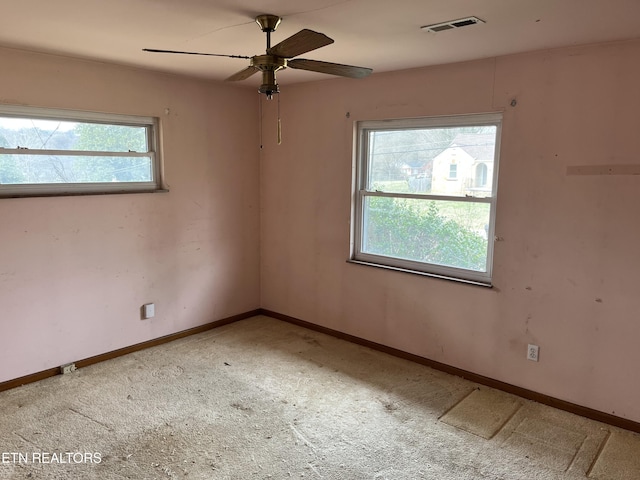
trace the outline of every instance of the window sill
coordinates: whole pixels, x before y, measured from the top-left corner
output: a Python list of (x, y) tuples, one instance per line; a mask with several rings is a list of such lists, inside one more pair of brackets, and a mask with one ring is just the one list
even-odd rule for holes
[(433, 273), (419, 271), (386, 265), (363, 261), (361, 260), (350, 259), (346, 261), (353, 264), (374, 267), (389, 270), (405, 273), (423, 276), (460, 283), (487, 288), (493, 288), (492, 283), (485, 283), (477, 281), (435, 274)]
[(169, 189), (161, 189), (147, 190), (141, 189), (143, 190), (125, 190), (103, 191), (99, 192), (85, 191), (53, 192), (43, 192), (39, 193), (35, 192), (13, 193), (0, 193), (0, 199), (23, 198), (53, 197), (72, 196), (87, 196), (125, 194), (161, 193), (168, 193)]

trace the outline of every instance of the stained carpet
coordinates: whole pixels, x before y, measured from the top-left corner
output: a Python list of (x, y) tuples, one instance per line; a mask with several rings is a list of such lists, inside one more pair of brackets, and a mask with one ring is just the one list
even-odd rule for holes
[(0, 479), (285, 479), (290, 478), (355, 479), (492, 479), (499, 480), (570, 479), (625, 480), (640, 479), (640, 436), (478, 385), (416, 364), (267, 317), (256, 317), (25, 386), (0, 393)]

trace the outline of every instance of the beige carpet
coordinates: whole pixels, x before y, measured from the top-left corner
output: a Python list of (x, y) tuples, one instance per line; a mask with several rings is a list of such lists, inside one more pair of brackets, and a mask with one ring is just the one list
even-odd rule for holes
[[(597, 459), (588, 477), (600, 480), (608, 480), (616, 478), (626, 479), (627, 478), (640, 478), (640, 436), (621, 432), (612, 432), (608, 437), (601, 453)], [(615, 478), (612, 473), (616, 475)]]
[(517, 411), (521, 404), (516, 397), (488, 388), (478, 388), (463, 399), (440, 419), (448, 424), (487, 439), (492, 438), (508, 421)]
[(285, 479), (289, 478), (360, 479), (518, 479), (582, 479), (613, 480), (640, 479), (640, 436), (490, 389), (412, 363), (266, 317), (257, 317), (33, 384), (0, 393), (0, 479)]

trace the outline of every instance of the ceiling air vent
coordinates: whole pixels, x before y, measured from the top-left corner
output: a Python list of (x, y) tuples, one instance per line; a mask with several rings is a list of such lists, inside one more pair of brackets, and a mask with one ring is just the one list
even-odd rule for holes
[(430, 25), (422, 26), (420, 29), (435, 33), (443, 31), (448, 30), (454, 29), (485, 22), (477, 17), (472, 16), (456, 20)]

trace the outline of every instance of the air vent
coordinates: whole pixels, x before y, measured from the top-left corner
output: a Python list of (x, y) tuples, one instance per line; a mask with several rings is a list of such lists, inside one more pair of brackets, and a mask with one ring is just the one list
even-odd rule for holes
[(477, 17), (468, 17), (460, 19), (431, 25), (423, 26), (420, 29), (435, 33), (447, 30), (464, 27), (480, 23), (486, 23)]

